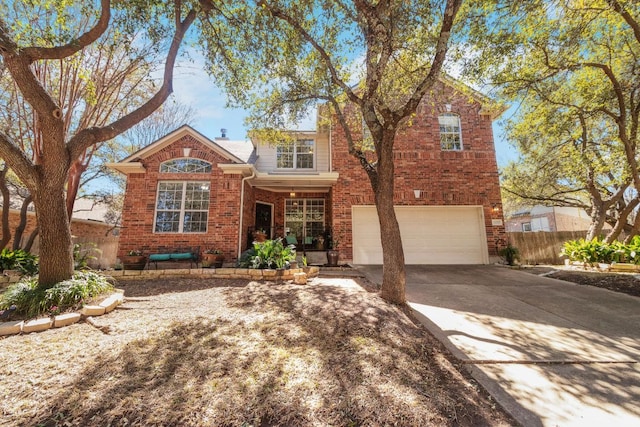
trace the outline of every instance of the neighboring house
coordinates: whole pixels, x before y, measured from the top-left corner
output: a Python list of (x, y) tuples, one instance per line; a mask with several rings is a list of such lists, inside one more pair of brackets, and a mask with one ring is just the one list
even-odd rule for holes
[[(341, 260), (365, 264), (383, 263), (379, 227), (370, 183), (358, 160), (349, 154), (346, 139), (341, 128), (334, 122), (315, 131), (293, 131), (296, 142), (286, 146), (277, 146), (266, 141), (231, 141), (223, 137), (210, 140), (189, 126), (184, 126), (110, 167), (128, 175), (122, 219), (119, 254), (141, 248), (196, 246), (221, 249), (228, 260), (235, 260), (251, 243), (253, 230), (263, 229), (272, 237), (288, 235), (303, 250), (325, 250), (330, 239), (338, 240)], [(434, 88), (434, 99), (424, 99), (410, 125), (398, 131), (395, 146), (395, 199), (407, 264), (487, 264), (505, 242), (498, 174), (492, 131), (492, 121), (499, 113), (491, 102), (480, 94), (447, 79)]]
[[(70, 225), (74, 243), (95, 243), (100, 250), (92, 253), (95, 258), (90, 260), (89, 265), (94, 268), (107, 268), (115, 265), (118, 239), (117, 234), (118, 228), (105, 222), (105, 215), (109, 207), (103, 203), (98, 203), (86, 198), (78, 198), (75, 203)], [(27, 212), (27, 219), (20, 246), (24, 246), (37, 225), (36, 214), (32, 204)], [(9, 226), (13, 237), (6, 247), (11, 248), (13, 244), (14, 233), (20, 222), (20, 209), (9, 209)], [(30, 251), (35, 254), (39, 254), (39, 240), (37, 236)]]
[(588, 230), (591, 222), (589, 215), (582, 209), (574, 207), (558, 207), (537, 205), (530, 208), (522, 209), (518, 211), (506, 218), (505, 224), (507, 232), (536, 232), (540, 231), (551, 232), (574, 231), (583, 231)]

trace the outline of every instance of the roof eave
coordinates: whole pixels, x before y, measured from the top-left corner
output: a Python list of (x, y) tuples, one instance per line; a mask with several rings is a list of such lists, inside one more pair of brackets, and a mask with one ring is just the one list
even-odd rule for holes
[(125, 175), (132, 174), (141, 173), (145, 173), (146, 170), (141, 162), (119, 162), (117, 163), (107, 163), (104, 165)]

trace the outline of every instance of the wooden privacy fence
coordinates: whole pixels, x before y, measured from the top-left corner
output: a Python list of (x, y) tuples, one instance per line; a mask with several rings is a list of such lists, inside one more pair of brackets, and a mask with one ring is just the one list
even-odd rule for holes
[(512, 246), (516, 247), (519, 251), (520, 255), (520, 262), (523, 264), (562, 264), (564, 261), (559, 255), (565, 241), (578, 239), (586, 237), (586, 231), (566, 231), (562, 232), (508, 232), (507, 237)]

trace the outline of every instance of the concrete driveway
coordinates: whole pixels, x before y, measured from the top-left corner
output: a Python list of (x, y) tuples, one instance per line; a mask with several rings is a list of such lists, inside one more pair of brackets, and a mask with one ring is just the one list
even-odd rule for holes
[[(461, 361), (467, 364), (472, 375), (524, 426), (583, 426), (587, 425), (640, 426), (640, 298), (521, 272), (498, 266), (407, 266), (407, 298), (417, 317)], [(381, 284), (382, 266), (357, 266), (370, 280)]]

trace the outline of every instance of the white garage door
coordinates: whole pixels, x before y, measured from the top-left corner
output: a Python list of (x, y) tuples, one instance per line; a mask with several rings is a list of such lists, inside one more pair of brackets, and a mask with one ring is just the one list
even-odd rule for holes
[[(481, 206), (397, 206), (395, 209), (400, 228), (406, 264), (488, 264), (488, 255), (483, 212)], [(382, 264), (383, 260), (378, 219), (375, 206), (352, 206), (353, 262), (357, 264)]]

